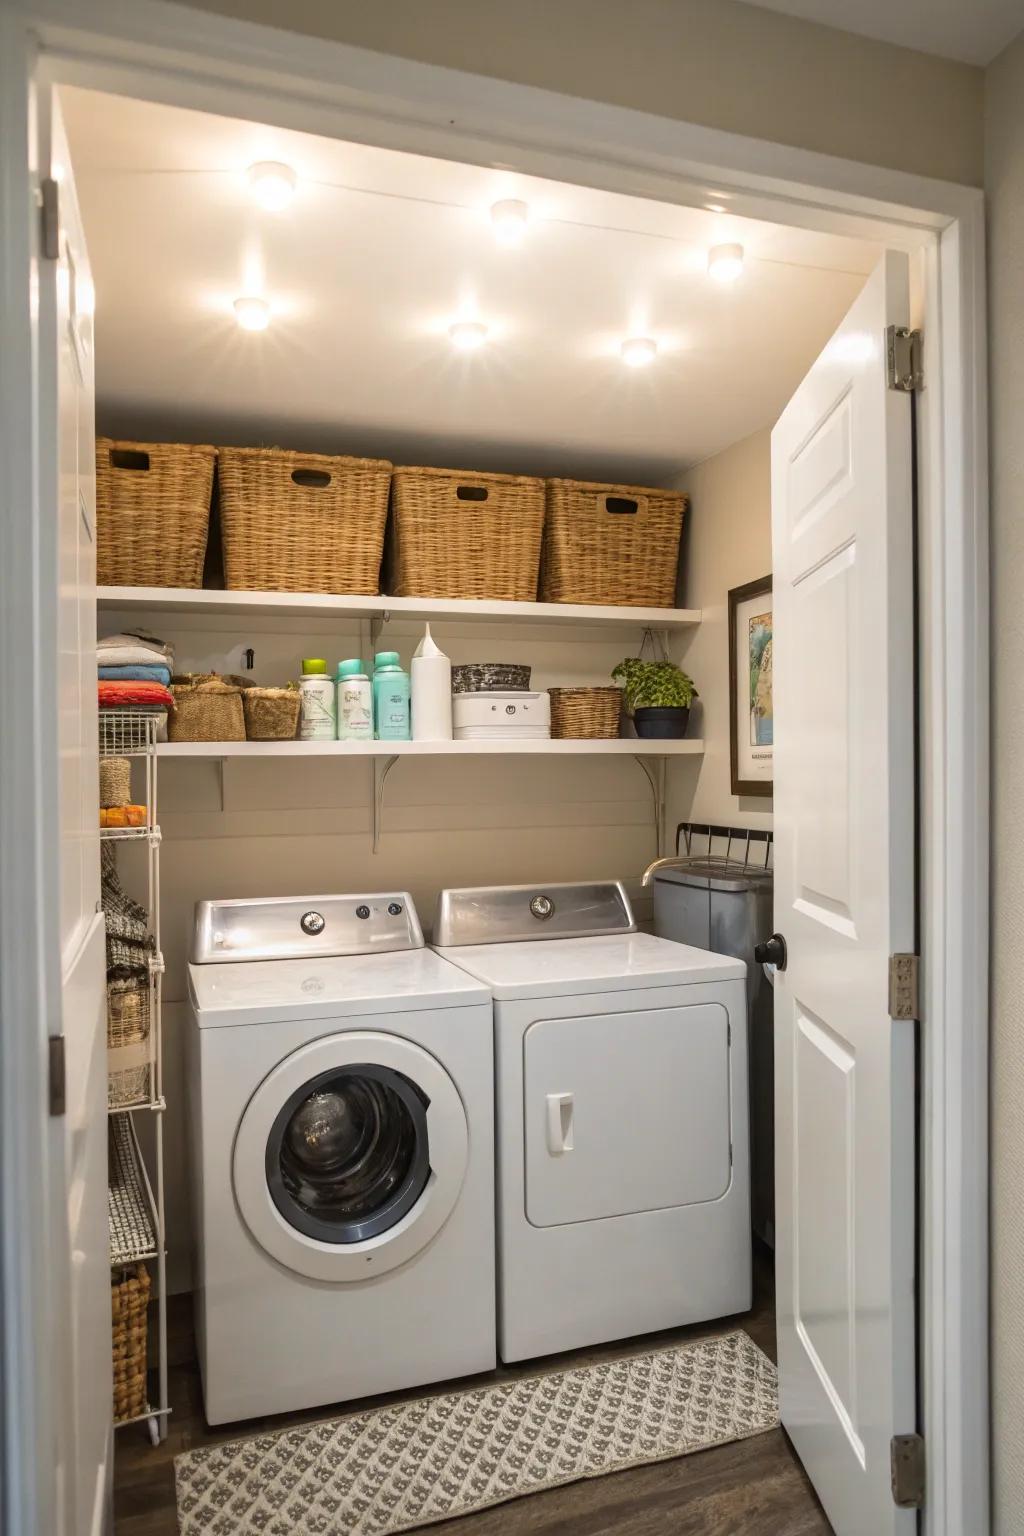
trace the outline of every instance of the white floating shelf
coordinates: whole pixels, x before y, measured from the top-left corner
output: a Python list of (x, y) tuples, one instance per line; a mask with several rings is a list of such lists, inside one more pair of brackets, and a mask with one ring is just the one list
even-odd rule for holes
[(524, 620), (538, 624), (666, 629), (683, 629), (700, 623), (701, 610), (529, 602), (356, 596), (201, 589), (102, 586), (97, 591), (98, 610), (154, 614), (231, 615), (242, 617), (310, 617), (367, 620), (397, 619), (510, 621)]
[(157, 744), (157, 755), (162, 758), (202, 758), (330, 757), (349, 758), (415, 756), (545, 755), (562, 756), (589, 755), (651, 756), (701, 755), (704, 750), (703, 741), (695, 739), (619, 739), (579, 739), (421, 742), (417, 741), (242, 741)]

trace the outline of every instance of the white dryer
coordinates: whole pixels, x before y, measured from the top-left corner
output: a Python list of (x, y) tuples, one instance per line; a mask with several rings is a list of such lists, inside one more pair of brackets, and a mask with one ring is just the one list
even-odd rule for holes
[(499, 1255), (499, 1353), (507, 1362), (742, 1312), (752, 1305), (745, 970), (743, 962), (637, 932), (627, 896), (619, 883), (445, 891), (438, 902), (433, 939), (439, 953), (488, 986), (494, 997)]
[(487, 1370), (495, 1364), (492, 1009), (486, 987), (427, 949), (408, 894), (199, 903), (189, 977), (192, 1012), (188, 1057), (190, 1126), (198, 1245), (197, 1330), (207, 1419), (213, 1424), (324, 1404)]

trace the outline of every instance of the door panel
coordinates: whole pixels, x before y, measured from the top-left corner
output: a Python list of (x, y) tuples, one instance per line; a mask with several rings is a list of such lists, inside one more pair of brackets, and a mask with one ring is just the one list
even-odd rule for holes
[(728, 1012), (721, 1004), (710, 1004), (538, 1021), (527, 1030), (524, 1043), (524, 1115), (526, 1142), (526, 1216), (534, 1226), (561, 1225), (716, 1200), (727, 1191), (731, 1177)]
[(914, 949), (914, 780), (912, 450), (909, 396), (888, 390), (884, 366), (886, 325), (909, 323), (907, 258), (888, 253), (783, 414), (772, 436), (775, 735), (775, 925), (787, 940), (789, 964), (776, 978), (777, 1301), (781, 1416), (839, 1536), (911, 1536), (917, 1516), (894, 1505), (890, 1485), (890, 1437), (916, 1429), (914, 1335), (914, 1025), (888, 1016), (888, 955)]

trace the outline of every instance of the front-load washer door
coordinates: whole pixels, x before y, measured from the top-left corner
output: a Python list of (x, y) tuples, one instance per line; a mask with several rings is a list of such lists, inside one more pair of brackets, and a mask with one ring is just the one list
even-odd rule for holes
[(253, 1238), (279, 1263), (312, 1279), (341, 1282), (367, 1279), (400, 1266), (430, 1242), (450, 1215), (460, 1193), (468, 1162), (468, 1129), (464, 1107), (455, 1084), (434, 1056), (409, 1041), (378, 1032), (354, 1031), (317, 1039), (289, 1055), (266, 1076), (247, 1105), (237, 1132), (233, 1156), (234, 1189), (239, 1208)]
[(664, 1008), (542, 1020), (530, 1025), (524, 1040), (524, 1116), (527, 1219), (536, 1227), (563, 1225), (718, 1200), (731, 1183), (730, 1031), (727, 1009), (717, 1002)]

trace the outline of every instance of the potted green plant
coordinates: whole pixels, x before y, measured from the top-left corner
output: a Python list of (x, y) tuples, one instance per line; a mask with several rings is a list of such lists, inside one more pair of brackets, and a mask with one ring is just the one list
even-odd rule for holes
[(634, 721), (638, 738), (680, 738), (685, 736), (691, 703), (698, 695), (692, 679), (675, 664), (669, 661), (644, 661), (638, 658), (625, 658), (613, 669), (612, 678), (622, 683), (625, 706)]

